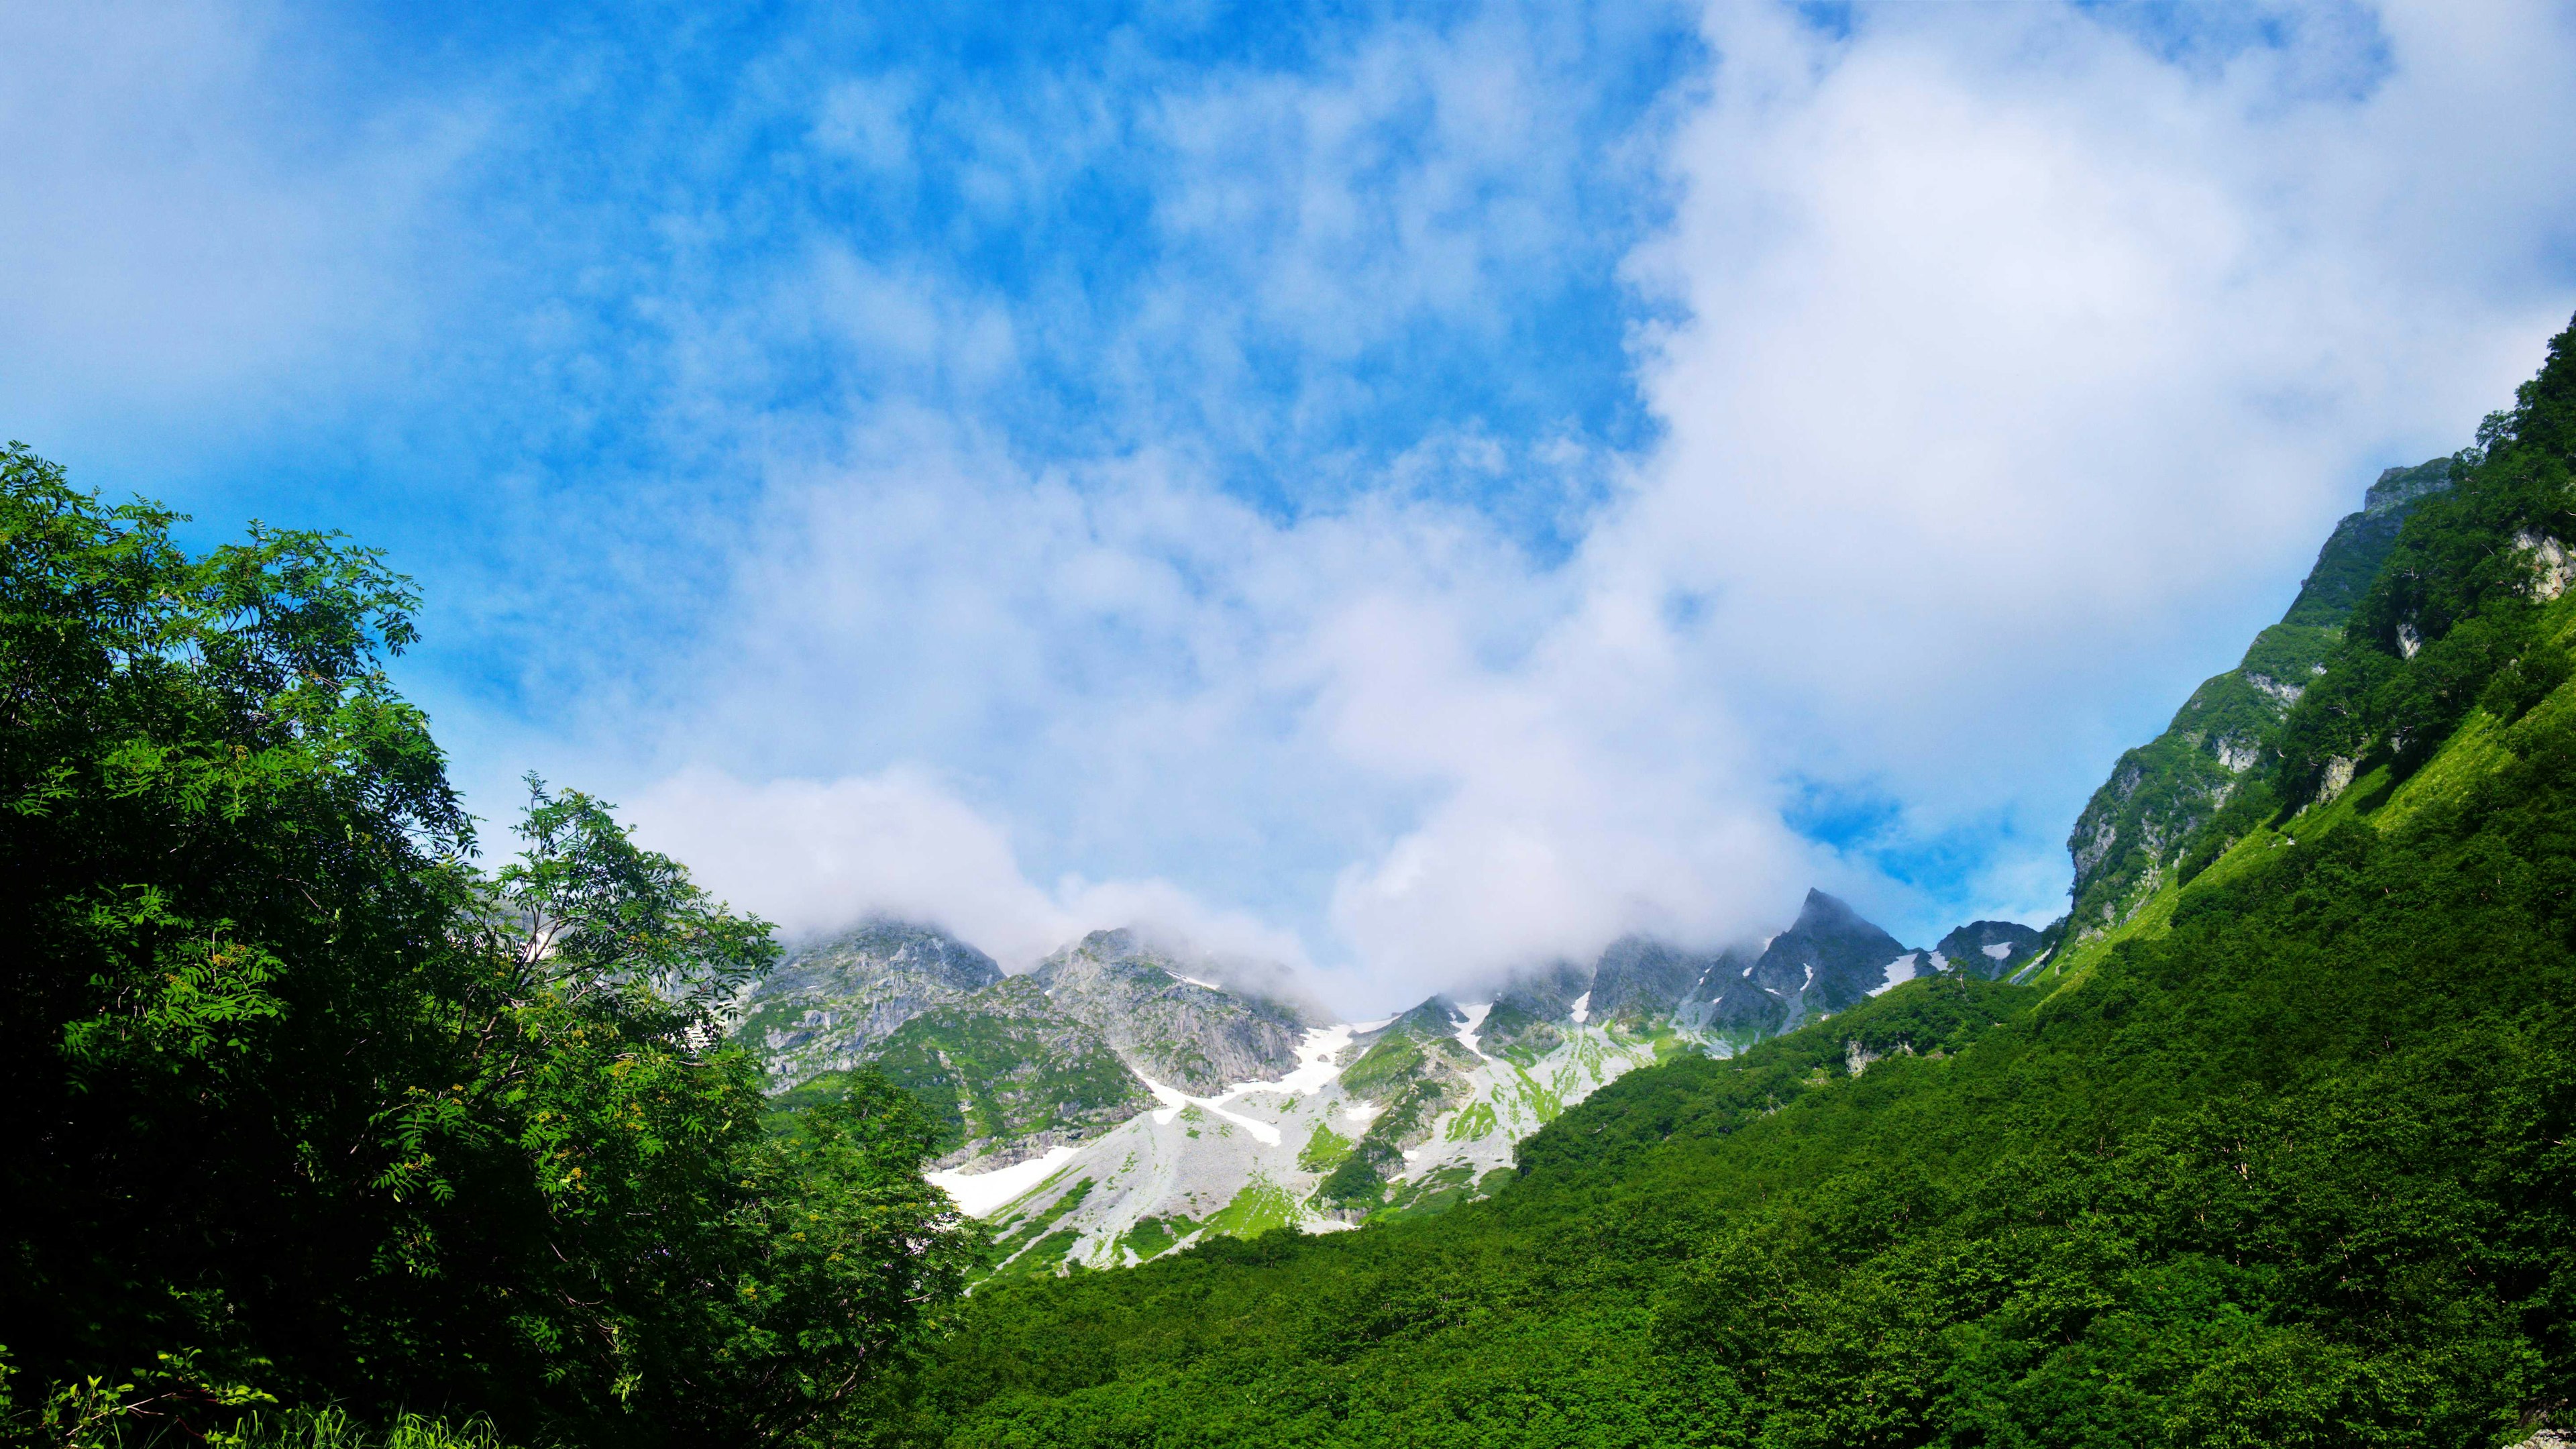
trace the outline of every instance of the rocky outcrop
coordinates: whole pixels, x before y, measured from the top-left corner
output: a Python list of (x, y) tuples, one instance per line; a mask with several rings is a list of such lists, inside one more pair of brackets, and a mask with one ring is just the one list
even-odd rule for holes
[(1088, 1024), (1145, 1077), (1198, 1094), (1214, 1093), (1235, 1082), (1278, 1079), (1296, 1066), (1296, 1048), (1306, 1024), (1293, 1009), (1281, 1004), (1232, 992), (1196, 975), (1205, 970), (1148, 947), (1130, 930), (1098, 931), (1046, 958), (1031, 978), (1065, 1015)]
[(2512, 535), (2512, 546), (2525, 555), (2532, 574), (2528, 586), (2529, 595), (2539, 601), (2555, 600), (2565, 592), (2572, 579), (2576, 579), (2576, 561), (2571, 561), (2569, 550), (2556, 537), (2522, 528)]
[[(2366, 493), (2363, 509), (2345, 517), (2331, 534), (2284, 619), (2260, 633), (2236, 668), (2203, 682), (2156, 740), (2125, 753), (2079, 816), (2067, 842), (2074, 867), (2072, 927), (2079, 940), (2122, 925), (2160, 886), (2176, 878), (2183, 862), (2250, 772), (2260, 766), (2290, 708), (2300, 699), (2341, 637), (2343, 626), (2396, 542), (2403, 520), (2419, 501), (2450, 486), (2453, 461), (2444, 457), (2410, 468), (2387, 469)], [(2400, 630), (2399, 647), (2410, 654), (2419, 643), (2411, 624)]]
[(1859, 1002), (1885, 983), (1888, 964), (1909, 953), (1906, 947), (1837, 898), (1810, 889), (1795, 924), (1772, 939), (1744, 979), (1787, 1004), (1790, 1027)]
[(1430, 1139), (1439, 1117), (1464, 1103), (1471, 1094), (1469, 1074), (1485, 1064), (1484, 1054), (1461, 1039), (1471, 1015), (1444, 998), (1434, 997), (1378, 1028), (1355, 1036), (1337, 1085), (1353, 1099), (1370, 1103), (1375, 1111), (1349, 1155), (1317, 1186), (1318, 1203), (1339, 1213), (1357, 1212), (1378, 1202), (1387, 1184), (1402, 1172), (1405, 1153)]
[(896, 1030), (875, 1055), (875, 1067), (926, 1105), (949, 1132), (941, 1167), (981, 1157), (999, 1166), (1059, 1145), (1083, 1142), (1156, 1105), (1156, 1098), (1095, 1027), (1062, 1011), (1035, 980), (1015, 977), (915, 1017)]
[(1673, 1015), (1708, 971), (1710, 958), (1644, 936), (1630, 935), (1612, 943), (1598, 960), (1589, 989), (1588, 1012), (1594, 1019), (1635, 1024)]
[(772, 1092), (787, 1090), (823, 1072), (849, 1069), (865, 1062), (903, 1024), (927, 1010), (962, 999), (1002, 980), (1003, 972), (988, 955), (934, 927), (874, 919), (842, 935), (790, 954), (746, 994), (735, 1019), (734, 1036), (761, 1053)]
[(1979, 920), (1956, 928), (1942, 938), (1934, 949), (1949, 968), (1989, 979), (1998, 979), (2016, 972), (2040, 951), (2043, 933), (2015, 921)]

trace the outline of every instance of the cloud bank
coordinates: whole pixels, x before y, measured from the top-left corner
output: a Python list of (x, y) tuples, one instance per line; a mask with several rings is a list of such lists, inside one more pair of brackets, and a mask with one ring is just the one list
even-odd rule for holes
[[(292, 17), (204, 9), (218, 153), (178, 174), (237, 203), (274, 256), (217, 266), (261, 317), (228, 374), (185, 340), (222, 322), (135, 279), (195, 275), (164, 252), (82, 256), (23, 227), (0, 237), (36, 284), (0, 284), (0, 308), (76, 363), (82, 276), (176, 322), (108, 336), (167, 390), (255, 377), (333, 418), (382, 409), (364, 432), (335, 434), (393, 542), (429, 559), (439, 652), (413, 668), (483, 799), (527, 765), (607, 792), (722, 893), (803, 935), (875, 912), (935, 919), (1018, 966), (1082, 930), (1136, 920), (1229, 953), (1287, 961), (1345, 1010), (1367, 1011), (1646, 929), (1706, 944), (1777, 927), (1818, 882), (1916, 940), (1981, 914), (2045, 919), (2063, 902), (2063, 830), (2108, 765), (2284, 607), (2317, 544), (2378, 468), (2453, 450), (2530, 369), (2576, 293), (2576, 38), (2551, 6), (1542, 7), (1492, 3), (1447, 15), (1321, 13), (1234, 35), (1168, 15), (1101, 36), (1026, 25), (960, 71), (951, 15), (902, 32), (801, 8), (674, 47), (653, 27), (486, 37), (475, 76), (343, 108), (321, 160), (284, 148), (235, 80), (299, 53)], [(157, 162), (97, 113), (61, 128), (81, 166), (11, 162), (83, 217), (142, 216)], [(66, 420), (112, 413), (113, 369), (81, 363), (37, 395)], [(179, 486), (209, 514), (271, 509), (276, 486), (247, 475)], [(357, 383), (297, 371), (354, 335), (382, 345)], [(354, 175), (367, 197), (343, 233), (318, 223)], [(105, 32), (58, 42), (103, 66), (129, 50)], [(41, 114), (22, 93), (0, 116), (23, 139)], [(83, 200), (78, 169), (126, 179)]]

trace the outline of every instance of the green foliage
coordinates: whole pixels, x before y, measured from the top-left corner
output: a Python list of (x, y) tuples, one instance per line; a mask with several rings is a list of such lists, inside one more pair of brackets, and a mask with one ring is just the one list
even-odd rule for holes
[(1381, 1099), (1395, 1096), (1422, 1074), (1427, 1057), (1421, 1045), (1409, 1033), (1394, 1031), (1382, 1037), (1340, 1074), (1340, 1079), (1347, 1092), (1362, 1099)]
[(2487, 420), (2478, 450), (2462, 455), (2460, 486), (2423, 501), (2407, 519), (2384, 566), (2357, 605), (2328, 678), (2285, 719), (2279, 745), (2279, 792), (2294, 805), (2315, 797), (2333, 761), (2387, 761), (2400, 779), (2422, 766), (2480, 699), (2491, 700), (2499, 715), (2519, 716), (2567, 675), (2569, 664), (2556, 644), (2554, 611), (2542, 608), (2534, 565), (2539, 547), (2576, 537), (2576, 454), (2576, 358), (2570, 332), (2554, 339), (2543, 371), (2519, 391), (2516, 408)]
[[(2080, 940), (2127, 923), (2161, 885), (2194, 876), (2281, 804), (2271, 768), (2292, 702), (2313, 688), (2343, 640), (2344, 626), (2397, 543), (2403, 519), (2426, 497), (2446, 487), (2463, 472), (2463, 459), (2443, 458), (2387, 474), (2370, 491), (2368, 506), (2339, 522), (2284, 620), (2260, 632), (2236, 668), (2203, 682), (2156, 740), (2126, 753), (2079, 817), (2069, 841), (2078, 869), (2069, 925)], [(2341, 676), (2328, 684), (2328, 695), (2352, 686)]]
[(1257, 1171), (1226, 1205), (1208, 1216), (1205, 1226), (1207, 1234), (1251, 1238), (1291, 1225), (1299, 1219), (1295, 1201), (1289, 1190)]
[(767, 927), (712, 902), (674, 861), (635, 846), (602, 802), (532, 783), (518, 858), (486, 874), (423, 717), (392, 690), (377, 660), (411, 640), (409, 588), (371, 553), (322, 536), (254, 529), (248, 541), (192, 557), (170, 538), (175, 516), (143, 504), (106, 509), (14, 445), (0, 462), (0, 904), (12, 926), (0, 1010), (15, 1048), (0, 1064), (0, 1176), (13, 1207), (0, 1241), (0, 1334), (64, 1440), (95, 1432), (347, 1434), (317, 1418), (243, 1419), (262, 1404), (338, 1402), (402, 1440), (405, 1405), (468, 1405), (515, 1436), (599, 1443), (790, 1439), (826, 1422), (954, 1296), (976, 1239), (920, 1174), (937, 1131), (900, 1092), (871, 1077), (766, 1135), (754, 1063), (722, 1042), (717, 1009), (774, 954)]
[(2452, 727), (2536, 629), (2526, 563), (2495, 564), (2497, 542), (2548, 524), (2565, 492), (2517, 493), (2528, 477), (2565, 478), (2517, 455), (2576, 444), (2576, 421), (2548, 411), (2565, 341), (2450, 499), (2417, 514), (2389, 563), (2356, 616), (2356, 637), (2403, 593), (2423, 649), (2340, 649), (2308, 698), (2416, 707), (2389, 758), (2419, 753), (2430, 792), (2378, 771), (2271, 843), (2165, 888), (2165, 930), (2119, 937), (2084, 975), (2035, 988), (1946, 977), (1916, 982), (1727, 1061), (1681, 1058), (1619, 1078), (1521, 1145), (1519, 1181), (1434, 1219), (1199, 1247), (1127, 1273), (1032, 1283), (976, 1298), (951, 1336), (884, 1400), (890, 1440), (955, 1445), (2326, 1445), (2503, 1443), (2576, 1398), (2576, 690), (2519, 703), (2520, 723)]
[(1481, 1027), (1479, 1035), (1480, 1046), (1488, 1056), (1498, 1056), (1523, 1068), (1528, 1068), (1563, 1045), (1565, 1037), (1554, 1025), (1507, 1001), (1494, 1003)]
[(198, 1439), (149, 1407), (122, 1403), (92, 1383), (58, 1394), (50, 1415), (34, 1427), (36, 1441), (69, 1449), (179, 1449), (180, 1445), (201, 1443), (215, 1449), (508, 1449), (490, 1421), (471, 1417), (460, 1423), (408, 1413), (395, 1414), (376, 1427), (335, 1408), (256, 1409)]
[(943, 1126), (942, 1151), (977, 1142), (999, 1147), (1041, 1131), (1109, 1127), (1155, 1104), (1150, 1092), (1100, 1037), (1057, 1013), (1038, 982), (1019, 976), (979, 992), (958, 1004), (934, 1008), (907, 1021), (889, 1037), (872, 1065), (930, 1109)]
[(1051, 1231), (1056, 1223), (1082, 1205), (1096, 1184), (1086, 1176), (1041, 1209), (1007, 1225), (992, 1241), (991, 1258), (996, 1275), (1009, 1276), (1054, 1271), (1079, 1235), (1072, 1229)]
[(1350, 1154), (1353, 1144), (1351, 1140), (1336, 1132), (1326, 1123), (1318, 1122), (1305, 1145), (1301, 1149), (1296, 1163), (1301, 1170), (1313, 1173), (1329, 1173)]
[(1138, 1219), (1121, 1239), (1121, 1245), (1133, 1253), (1138, 1262), (1149, 1261), (1170, 1250), (1173, 1246), (1199, 1229), (1199, 1224), (1184, 1215), (1175, 1214), (1167, 1217), (1146, 1216)]

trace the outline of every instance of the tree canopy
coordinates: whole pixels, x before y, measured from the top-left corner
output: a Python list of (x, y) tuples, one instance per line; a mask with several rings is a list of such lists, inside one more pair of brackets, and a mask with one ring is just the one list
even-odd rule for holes
[(487, 1415), (509, 1434), (586, 1442), (784, 1442), (817, 1432), (953, 1298), (979, 1239), (921, 1174), (936, 1132), (903, 1094), (866, 1076), (782, 1133), (764, 1133), (756, 1066), (722, 1038), (720, 1007), (774, 955), (768, 926), (714, 902), (676, 862), (636, 845), (602, 801), (532, 780), (516, 858), (489, 872), (425, 718), (389, 682), (383, 662), (413, 640), (413, 591), (376, 553), (324, 535), (253, 527), (245, 540), (193, 554), (174, 539), (175, 514), (145, 503), (106, 507), (20, 445), (0, 451), (0, 835), (0, 1018), (14, 1049), (0, 1057), (0, 1168), (12, 1208), (0, 1263), (0, 1338), (22, 1383), (131, 1383), (134, 1410), (195, 1433), (246, 1406), (304, 1402)]

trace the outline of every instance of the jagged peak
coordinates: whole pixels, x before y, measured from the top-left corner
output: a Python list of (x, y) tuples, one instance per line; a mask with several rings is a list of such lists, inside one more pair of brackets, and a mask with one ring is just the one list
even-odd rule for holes
[(1445, 994), (1435, 994), (1401, 1014), (1369, 1035), (1380, 1036), (1401, 1030), (1436, 1036), (1449, 1036), (1456, 1024), (1466, 1019), (1466, 1012)]
[(906, 972), (934, 977), (962, 989), (977, 989), (1002, 979), (1004, 973), (991, 956), (939, 926), (887, 916), (871, 916), (839, 932), (809, 941), (790, 951), (772, 975), (784, 980), (798, 979), (819, 970), (835, 976), (853, 977), (853, 968), (865, 967), (863, 977)]
[(1801, 932), (1824, 926), (1840, 926), (1854, 923), (1871, 925), (1846, 901), (1811, 887), (1805, 897), (1798, 917), (1790, 929), (1794, 932)]
[(2452, 484), (2453, 461), (2445, 455), (2410, 467), (2389, 467), (2366, 491), (2363, 511), (2366, 516), (2376, 518), (2402, 510), (2426, 495), (2446, 489)]

